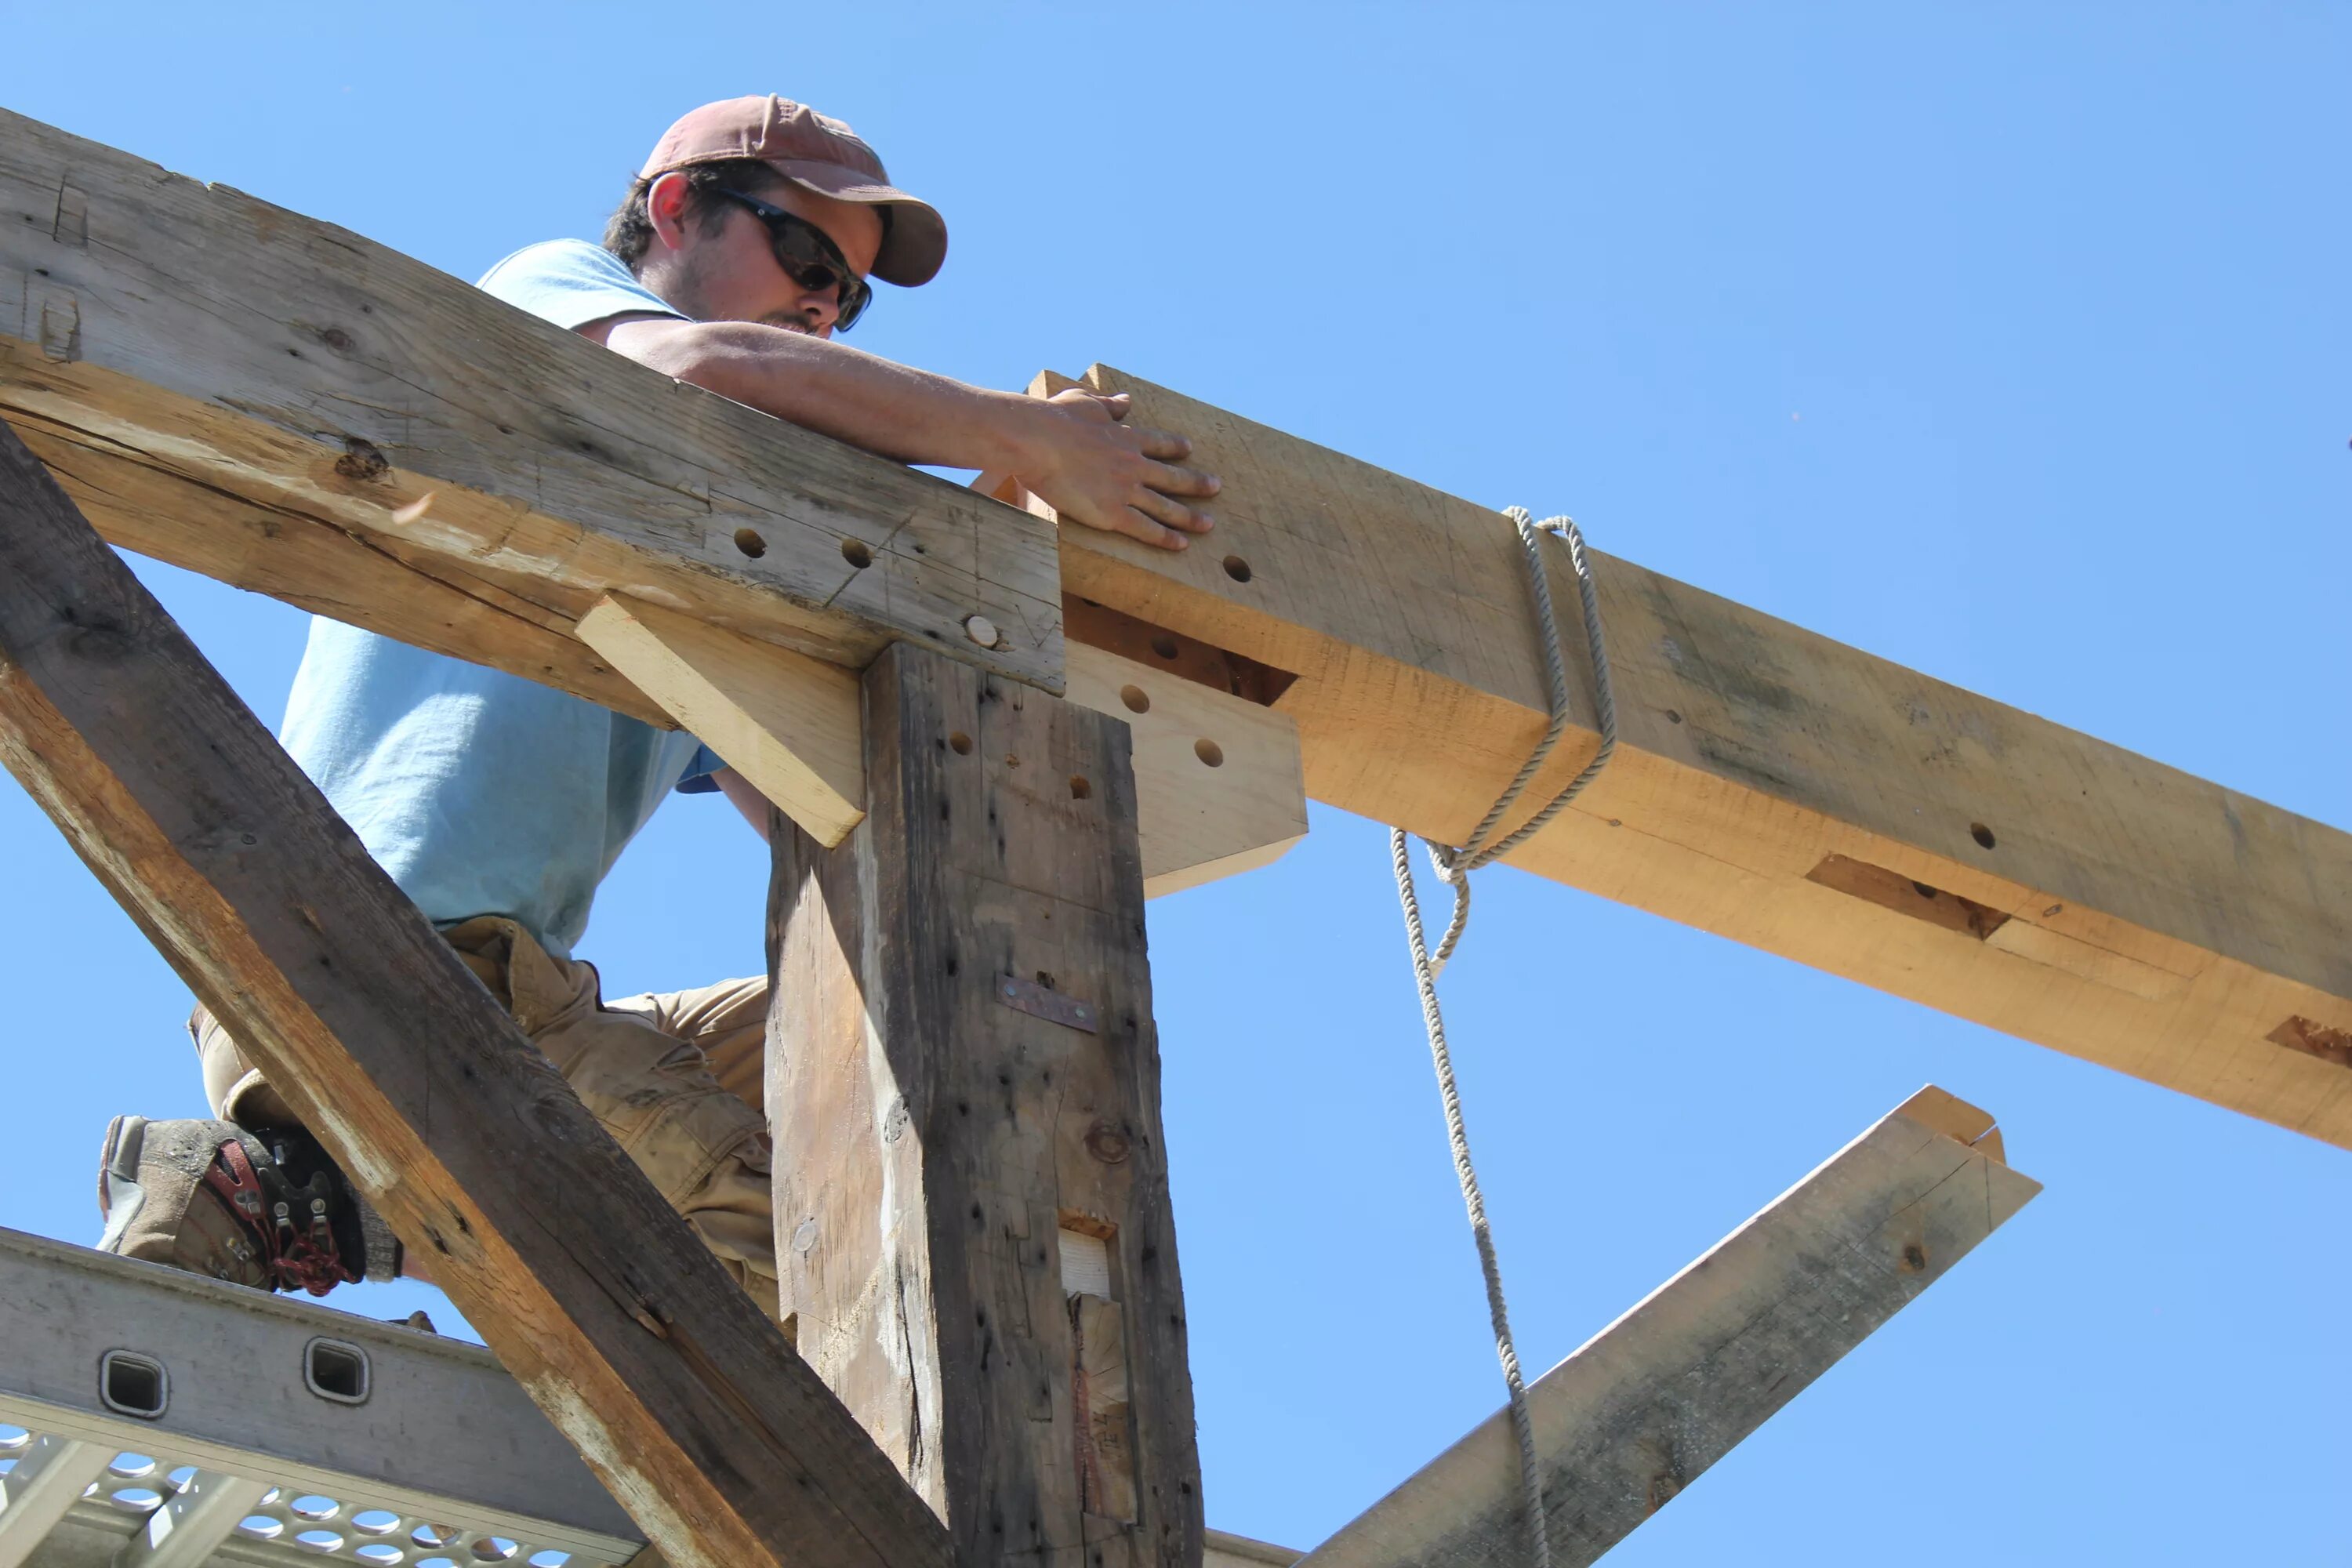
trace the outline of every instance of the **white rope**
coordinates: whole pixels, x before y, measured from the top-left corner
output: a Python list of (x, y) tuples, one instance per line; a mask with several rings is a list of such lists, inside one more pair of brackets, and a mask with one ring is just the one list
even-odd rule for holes
[[(1523, 1376), (1511, 1331), (1500, 1268), (1468, 1139), (1435, 985), (1466, 928), (1470, 898), (1469, 872), (1489, 863), (1540, 829), (1591, 783), (1613, 754), (1617, 736), (1613, 694), (1594, 586), (1579, 529), (1565, 516), (1534, 524), (1525, 508), (1508, 510), (1526, 553), (1545, 660), (1550, 714), (1547, 731), (1517, 773), (1460, 848), (1425, 842), (1440, 879), (1454, 889), (1454, 901), (1445, 931), (1433, 954), (1428, 945), (1404, 830), (1392, 830), (1391, 850), (1416, 982), (1441, 1095), (1453, 1159), (1477, 1248), (1498, 1356), (1506, 1381), (1527, 1503), (1532, 1568), (1550, 1568), (1551, 1560), (1539, 1469)], [(1541, 810), (1500, 840), (1487, 841), (1550, 756), (1570, 720), (1567, 679), (1539, 535), (1549, 531), (1564, 539), (1577, 580), (1594, 678), (1601, 744), (1592, 760)]]

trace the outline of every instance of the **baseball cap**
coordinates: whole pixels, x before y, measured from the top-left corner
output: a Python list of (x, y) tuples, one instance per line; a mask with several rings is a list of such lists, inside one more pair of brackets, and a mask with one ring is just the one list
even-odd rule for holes
[(749, 96), (704, 105), (684, 115), (663, 134), (639, 174), (642, 179), (699, 163), (737, 160), (761, 160), (795, 184), (834, 199), (883, 207), (889, 221), (872, 272), (887, 282), (910, 287), (929, 281), (942, 265), (948, 246), (944, 220), (932, 206), (891, 184), (881, 160), (845, 122), (774, 94)]

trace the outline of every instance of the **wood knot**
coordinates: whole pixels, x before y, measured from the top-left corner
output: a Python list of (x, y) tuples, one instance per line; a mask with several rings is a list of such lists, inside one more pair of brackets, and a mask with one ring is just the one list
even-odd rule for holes
[(339, 327), (328, 327), (319, 333), (320, 340), (327, 346), (339, 352), (349, 352), (353, 346), (353, 341), (348, 332)]
[(1105, 1122), (1097, 1122), (1088, 1131), (1084, 1142), (1088, 1152), (1104, 1163), (1116, 1165), (1123, 1163), (1129, 1158), (1131, 1149), (1130, 1138), (1118, 1129)]
[(348, 479), (363, 482), (380, 479), (391, 468), (389, 461), (374, 445), (362, 437), (352, 437), (344, 440), (345, 454), (334, 463), (334, 472)]

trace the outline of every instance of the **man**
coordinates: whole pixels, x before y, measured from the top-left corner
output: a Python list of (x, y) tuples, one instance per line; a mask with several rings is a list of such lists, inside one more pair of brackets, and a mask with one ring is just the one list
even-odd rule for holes
[[(671, 790), (720, 789), (764, 837), (769, 805), (703, 746), (535, 684), (322, 619), (316, 621), (289, 703), (283, 742), (359, 836), (740, 1283), (777, 1313), (766, 1126), (759, 1107), (765, 979), (604, 1004), (593, 968), (572, 958), (600, 879)], [(479, 285), (499, 298), (677, 378), (896, 459), (1011, 474), (1075, 522), (1179, 550), (1213, 521), (1194, 502), (1215, 492), (1215, 479), (1177, 464), (1190, 447), (1180, 436), (1123, 426), (1124, 399), (1072, 392), (1048, 401), (983, 390), (867, 355), (835, 341), (871, 303), (870, 278), (912, 288), (933, 278), (946, 256), (946, 226), (935, 209), (890, 184), (882, 163), (845, 124), (772, 94), (709, 104), (688, 114), (663, 135), (608, 227), (604, 247), (563, 240), (530, 247), (495, 266)], [(360, 1278), (425, 1277), (217, 1022), (200, 1008), (190, 1021), (215, 1121), (114, 1120), (101, 1158), (102, 1247), (262, 1288), (326, 1291)]]

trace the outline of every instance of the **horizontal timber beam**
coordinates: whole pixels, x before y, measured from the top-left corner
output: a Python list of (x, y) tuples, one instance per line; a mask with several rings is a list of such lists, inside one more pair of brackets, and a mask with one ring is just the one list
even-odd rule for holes
[[(1592, 1563), (1936, 1280), (2040, 1191), (2040, 1184), (2008, 1168), (1991, 1117), (1932, 1086), (1920, 1091), (1531, 1385), (1528, 1392), (1555, 1568)], [(1507, 1413), (1500, 1411), (1303, 1559), (1302, 1568), (1465, 1568), (1526, 1560), (1526, 1517), (1518, 1456)]]
[[(112, 543), (423, 646), (505, 668), (650, 719), (659, 710), (572, 637), (573, 625), (607, 594), (621, 594), (854, 669), (901, 638), (1049, 689), (1060, 689), (1060, 600), (1052, 529), (944, 480), (878, 458), (649, 370), (363, 237), (0, 110), (0, 406)], [(975, 616), (995, 630), (984, 646), (966, 627)]]
[[(1576, 805), (1508, 858), (1512, 864), (2347, 1147), (2352, 1133), (2352, 837), (1593, 551), (1622, 730), (1616, 760)], [(1065, 591), (1296, 676), (1273, 704), (1297, 721), (1310, 797), (1447, 842), (1460, 842), (1515, 773), (1548, 719), (1524, 559), (1514, 531), (1496, 512), (1099, 365), (1088, 383), (1133, 395), (1133, 420), (1190, 434), (1197, 462), (1223, 477), (1216, 531), (1177, 555), (1081, 528), (1061, 538)], [(1581, 636), (1568, 625), (1575, 708), (1570, 734), (1527, 796), (1530, 812), (1591, 756), (1598, 742)], [(1571, 623), (1580, 608), (1562, 551), (1552, 550), (1552, 599)]]
[(678, 1568), (905, 1567), (949, 1561), (940, 1523), (746, 1293), (737, 1288), (500, 1006), (371, 858), (351, 830), (5, 426), (0, 426), (0, 760), (58, 824), (78, 853), (319, 1137), (648, 1536)]

